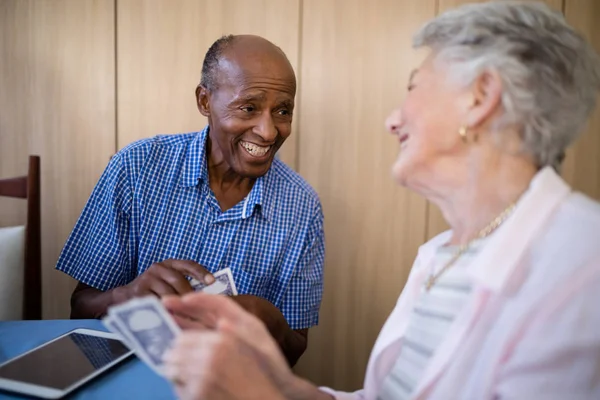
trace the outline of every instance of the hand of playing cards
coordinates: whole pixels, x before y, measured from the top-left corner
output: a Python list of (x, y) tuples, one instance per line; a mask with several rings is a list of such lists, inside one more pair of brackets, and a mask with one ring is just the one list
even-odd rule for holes
[[(153, 296), (135, 298), (125, 303), (109, 308), (108, 314), (102, 321), (110, 331), (120, 336), (123, 342), (143, 361), (152, 369), (160, 375), (164, 376), (163, 367), (163, 355), (170, 347), (174, 339), (179, 334), (180, 329), (171, 316), (165, 309), (159, 299)], [(208, 285), (193, 279), (189, 282), (195, 291), (200, 291), (211, 294), (238, 295), (230, 268), (226, 268), (214, 274), (215, 283)]]
[(106, 327), (114, 333), (120, 336), (122, 341), (143, 361), (152, 369), (160, 375), (164, 375), (162, 368), (163, 364), (163, 356), (179, 333), (180, 329), (164, 307), (159, 299), (153, 296), (132, 299), (127, 302), (110, 308), (107, 316), (102, 320)]
[(230, 296), (236, 295), (238, 294), (233, 277), (232, 273), (230, 268), (225, 268), (213, 274), (215, 282), (210, 285), (208, 285), (195, 279), (191, 279), (190, 283), (194, 291), (198, 292), (199, 291), (210, 294), (220, 294)]

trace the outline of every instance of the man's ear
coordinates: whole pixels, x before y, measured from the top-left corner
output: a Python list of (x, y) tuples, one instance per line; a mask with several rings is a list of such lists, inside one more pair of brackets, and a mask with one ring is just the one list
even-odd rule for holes
[(199, 111), (203, 116), (208, 117), (210, 116), (210, 106), (209, 101), (210, 97), (210, 93), (203, 85), (198, 85), (195, 92), (197, 105)]

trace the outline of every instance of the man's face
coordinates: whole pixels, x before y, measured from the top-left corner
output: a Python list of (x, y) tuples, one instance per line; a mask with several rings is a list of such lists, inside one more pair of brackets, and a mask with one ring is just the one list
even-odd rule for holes
[(200, 111), (209, 118), (211, 143), (211, 163), (216, 164), (224, 163), (237, 174), (244, 177), (257, 178), (268, 172), (277, 151), (290, 134), (296, 86), (293, 70), (283, 55), (276, 52), (262, 54), (255, 52), (228, 50), (229, 55), (224, 55), (220, 62), (216, 89), (209, 93), (200, 87), (197, 93)]

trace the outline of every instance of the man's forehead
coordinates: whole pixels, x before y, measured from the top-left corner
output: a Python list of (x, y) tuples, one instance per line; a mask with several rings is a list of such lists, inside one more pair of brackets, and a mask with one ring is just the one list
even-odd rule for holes
[(235, 91), (251, 90), (255, 86), (262, 86), (269, 87), (293, 94), (296, 89), (296, 83), (294, 71), (285, 59), (286, 63), (258, 58), (241, 63), (238, 58), (224, 57), (219, 62), (219, 67), (217, 75), (218, 86), (225, 87), (229, 86), (236, 89)]
[(229, 52), (223, 55), (219, 61), (219, 71), (227, 75), (231, 74), (236, 75), (261, 75), (266, 74), (283, 78), (288, 78), (295, 79), (295, 74), (289, 62), (284, 56), (274, 57), (268, 54), (255, 54), (249, 55)]
[(230, 102), (234, 103), (255, 102), (263, 102), (271, 100), (277, 103), (287, 103), (294, 104), (294, 93), (291, 88), (279, 87), (271, 87), (269, 91), (262, 88), (252, 87), (231, 87), (231, 92), (232, 96)]
[(269, 99), (278, 102), (286, 102), (293, 101), (295, 96), (296, 88), (294, 82), (269, 79), (255, 79), (250, 78), (246, 79), (224, 79), (221, 87), (223, 94), (227, 94), (231, 101), (265, 101)]
[(265, 39), (254, 36), (239, 36), (224, 50), (219, 59), (218, 64), (219, 75), (223, 75), (224, 77), (237, 78), (245, 76), (254, 77), (268, 76), (279, 79), (295, 81), (295, 75), (292, 67), (284, 53), (276, 46)]

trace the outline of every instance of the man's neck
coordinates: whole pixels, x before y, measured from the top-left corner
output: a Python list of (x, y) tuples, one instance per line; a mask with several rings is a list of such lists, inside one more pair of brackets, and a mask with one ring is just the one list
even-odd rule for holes
[(226, 161), (220, 152), (212, 146), (211, 147), (210, 138), (207, 142), (206, 155), (207, 153), (207, 165), (209, 185), (213, 192), (223, 212), (234, 206), (245, 198), (251, 191), (256, 179), (252, 178), (244, 177), (235, 172)]
[(232, 190), (240, 190), (249, 193), (257, 179), (240, 176), (224, 162), (217, 164), (211, 164), (210, 159), (207, 166), (208, 170), (208, 176), (211, 188), (218, 187), (220, 191), (225, 192)]

